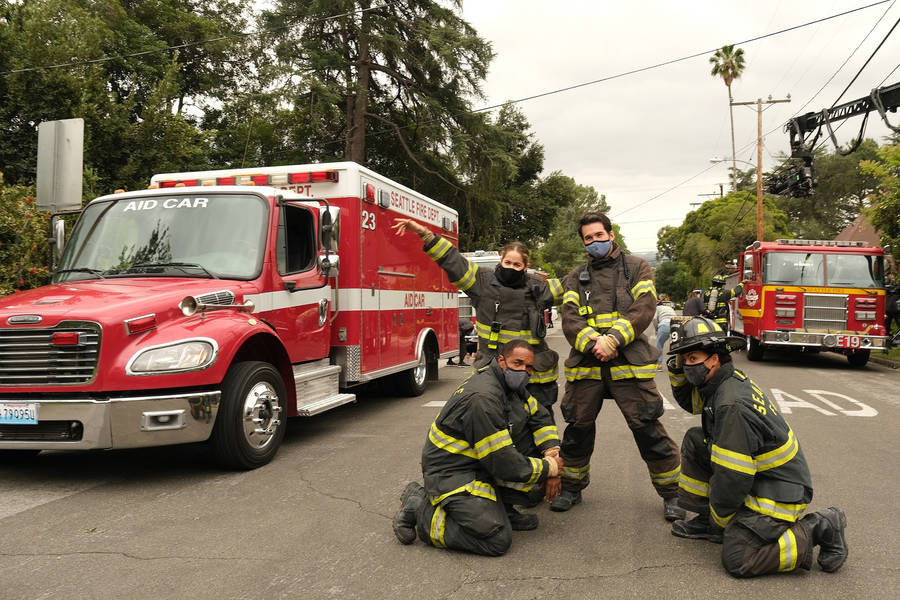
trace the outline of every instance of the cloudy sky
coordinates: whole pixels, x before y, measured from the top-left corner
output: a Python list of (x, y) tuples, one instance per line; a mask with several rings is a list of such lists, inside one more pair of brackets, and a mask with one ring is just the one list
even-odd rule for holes
[[(535, 0), (464, 0), (463, 16), (491, 43), (496, 55), (485, 85), (486, 106), (536, 95), (700, 53), (700, 57), (520, 103), (545, 151), (545, 174), (557, 169), (606, 195), (614, 222), (620, 223), (631, 251), (655, 251), (657, 230), (664, 225), (679, 225), (693, 204), (707, 199), (729, 180), (726, 164), (710, 164), (710, 157), (731, 157), (727, 91), (722, 79), (711, 77), (707, 51), (878, 2), (874, 0), (653, 1)], [(789, 151), (788, 136), (780, 127), (792, 116), (830, 106), (900, 18), (900, 6), (893, 0), (838, 18), (744, 44), (746, 71), (732, 86), (735, 101), (792, 97), (789, 104), (773, 104), (763, 115), (764, 144), (763, 170), (771, 168), (777, 153)], [(884, 85), (900, 82), (900, 29), (899, 25), (840, 101), (862, 98), (897, 68)], [(756, 163), (756, 106), (734, 108), (736, 159)], [(866, 135), (880, 140), (888, 131), (876, 114), (870, 116)], [(836, 133), (841, 144), (856, 136), (860, 121), (854, 118)], [(892, 123), (900, 123), (900, 113), (894, 113)]]

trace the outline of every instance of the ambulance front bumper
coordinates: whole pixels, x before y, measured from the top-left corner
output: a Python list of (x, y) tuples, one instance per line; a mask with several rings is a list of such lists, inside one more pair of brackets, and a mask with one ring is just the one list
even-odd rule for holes
[(209, 391), (162, 395), (87, 399), (39, 398), (0, 396), (0, 404), (26, 405), (36, 410), (38, 424), (0, 423), (0, 449), (78, 450), (130, 448), (168, 445), (202, 441), (209, 438), (216, 418), (221, 391)]

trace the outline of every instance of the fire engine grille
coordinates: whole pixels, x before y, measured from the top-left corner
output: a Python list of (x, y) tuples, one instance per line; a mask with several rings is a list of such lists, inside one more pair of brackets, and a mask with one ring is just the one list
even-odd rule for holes
[[(68, 326), (64, 323), (52, 329), (0, 329), (0, 386), (51, 385), (82, 384), (91, 381), (95, 375), (99, 355), (101, 332), (98, 324), (81, 322), (76, 326)], [(62, 343), (54, 343), (54, 334), (77, 334), (77, 338), (70, 336)]]
[(197, 296), (197, 299), (200, 304), (219, 305), (227, 305), (234, 304), (235, 298), (234, 293), (228, 290), (221, 290), (223, 291), (212, 292)]
[(824, 294), (804, 294), (804, 301), (803, 326), (808, 329), (821, 330), (845, 330), (847, 322), (847, 311), (849, 299), (848, 295)]
[(82, 423), (75, 421), (42, 421), (35, 425), (0, 425), (0, 441), (78, 441), (82, 439), (83, 431)]

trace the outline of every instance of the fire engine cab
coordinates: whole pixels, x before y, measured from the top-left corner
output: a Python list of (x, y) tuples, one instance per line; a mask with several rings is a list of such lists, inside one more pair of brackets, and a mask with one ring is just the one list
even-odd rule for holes
[(81, 212), (50, 285), (0, 298), (0, 454), (10, 457), (53, 449), (106, 449), (165, 445), (209, 440), (218, 459), (232, 468), (257, 468), (272, 459), (283, 437), (288, 417), (313, 415), (355, 400), (352, 387), (389, 375), (400, 394), (417, 395), (437, 376), (439, 359), (457, 353), (458, 293), (441, 269), (420, 250), (416, 236), (395, 236), (390, 228), (395, 216), (412, 217), (457, 244), (457, 212), (352, 162), (155, 175), (148, 190), (107, 195), (93, 200)]
[(885, 350), (887, 338), (883, 322), (885, 297), (884, 253), (881, 248), (865, 246), (862, 242), (822, 240), (794, 240), (780, 239), (773, 242), (754, 242), (740, 255), (738, 272), (733, 275), (733, 284), (740, 278), (745, 282), (743, 295), (730, 301), (731, 329), (746, 336), (748, 340), (747, 357), (751, 360), (761, 360), (766, 348), (783, 348), (807, 351), (832, 351), (845, 354), (852, 366), (865, 366), (872, 350)]

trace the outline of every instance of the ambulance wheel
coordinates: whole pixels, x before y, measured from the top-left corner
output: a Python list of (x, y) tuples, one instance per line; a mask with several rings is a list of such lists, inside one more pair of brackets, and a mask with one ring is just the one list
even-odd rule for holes
[(759, 361), (763, 359), (764, 351), (763, 347), (759, 341), (759, 340), (753, 337), (749, 337), (748, 340), (747, 352), (746, 352), (748, 360), (753, 361)]
[(862, 350), (847, 354), (847, 358), (850, 365), (857, 368), (865, 366), (869, 360), (870, 354), (870, 350)]
[(426, 389), (427, 369), (427, 361), (426, 353), (423, 349), (417, 365), (411, 369), (401, 372), (397, 374), (397, 385), (401, 394), (405, 396), (413, 397), (422, 395)]
[(210, 441), (216, 459), (226, 467), (245, 470), (254, 469), (268, 463), (275, 455), (285, 434), (286, 424), (286, 415), (284, 411), (285, 389), (280, 373), (269, 363), (253, 361), (235, 363), (229, 369), (223, 381), (220, 405)]

